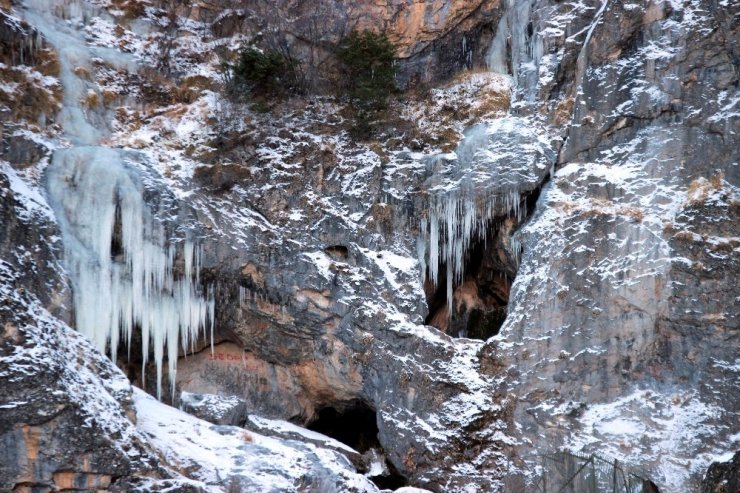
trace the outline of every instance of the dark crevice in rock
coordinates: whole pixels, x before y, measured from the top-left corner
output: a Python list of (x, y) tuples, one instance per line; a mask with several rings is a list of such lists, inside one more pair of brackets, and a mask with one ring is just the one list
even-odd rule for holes
[(712, 463), (708, 469), (702, 483), (701, 493), (712, 493), (721, 492), (740, 491), (740, 452), (738, 450), (730, 461)]
[(453, 286), (453, 305), (452, 310), (447, 306), (446, 283), (446, 265), (439, 266), (440, 278), (436, 288), (430, 281), (424, 284), (429, 312), (424, 323), (433, 326), (453, 336), (485, 340), (497, 335), (506, 318), (510, 289), (516, 277), (521, 249), (516, 242), (511, 241), (512, 236), (533, 213), (542, 188), (549, 180), (549, 175), (538, 188), (521, 196), (521, 207), (524, 213), (520, 222), (512, 211), (493, 220), (484, 235), (479, 235), (473, 240), (465, 258), (464, 275), (462, 281)]
[[(484, 239), (475, 240), (466, 257), (464, 279), (453, 288), (453, 308), (449, 310), (446, 297), (446, 275), (442, 276), (438, 285), (428, 297), (429, 314), (425, 322), (455, 336), (485, 339), (496, 334), (505, 318), (510, 286), (516, 273), (515, 268), (502, 260), (510, 256), (499, 248), (503, 248), (499, 234), (506, 218), (495, 222), (486, 234)], [(442, 267), (441, 272), (446, 272), (446, 266)]]
[(387, 462), (388, 472), (386, 475), (372, 476), (369, 479), (379, 488), (383, 490), (395, 490), (409, 485), (407, 481), (389, 462)]
[(660, 493), (659, 489), (655, 483), (649, 480), (645, 480), (643, 483), (643, 491), (646, 493)]
[(329, 407), (320, 410), (315, 420), (307, 425), (308, 429), (331, 437), (362, 453), (366, 452), (372, 448), (380, 448), (376, 412), (366, 405), (360, 402), (354, 402), (342, 410)]
[(398, 472), (389, 461), (385, 459), (385, 454), (378, 438), (379, 430), (377, 423), (377, 413), (362, 401), (354, 401), (340, 409), (326, 407), (320, 410), (313, 422), (309, 423), (305, 428), (328, 436), (350, 447), (363, 455), (367, 473), (378, 468), (382, 469), (382, 473), (370, 476), (369, 479), (381, 489), (396, 489), (407, 485), (408, 483), (405, 477)]
[(448, 317), (448, 310), (445, 290), (447, 281), (446, 270), (444, 265), (439, 269), (440, 275), (437, 286), (429, 279), (425, 279), (424, 286), (428, 310), (428, 313), (424, 321), (425, 325), (430, 325), (444, 331), (446, 330)]
[(325, 253), (331, 257), (342, 259), (347, 259), (348, 257), (349, 251), (347, 247), (342, 245), (334, 245), (324, 248)]
[(111, 252), (111, 258), (115, 261), (123, 261), (124, 250), (123, 245), (123, 239), (122, 222), (120, 198), (116, 197), (116, 203), (113, 230), (111, 237), (111, 244), (110, 248)]

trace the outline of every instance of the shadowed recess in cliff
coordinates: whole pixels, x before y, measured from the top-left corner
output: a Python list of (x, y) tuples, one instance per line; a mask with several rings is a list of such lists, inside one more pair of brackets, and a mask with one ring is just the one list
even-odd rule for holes
[[(533, 213), (541, 188), (538, 188), (521, 196), (519, 209), (522, 217), (512, 213), (494, 218), (491, 222), (487, 231), (472, 240), (464, 259), (463, 279), (453, 287), (452, 306), (448, 307), (446, 295), (446, 282), (441, 282), (436, 288), (429, 280), (424, 285), (429, 311), (425, 323), (436, 327), (453, 336), (485, 340), (497, 334), (506, 319), (510, 290), (517, 273), (521, 248), (519, 244), (517, 232), (519, 227)], [(439, 271), (446, 272), (444, 264)]]
[[(477, 337), (485, 338), (495, 334), (503, 321), (509, 288), (515, 274), (520, 248), (512, 231), (526, 218), (529, 209), (527, 197), (546, 180), (554, 161), (554, 154), (527, 120), (515, 117), (509, 117), (472, 127), (454, 153), (437, 155), (427, 161), (427, 171), (430, 177), (425, 184), (428, 215), (422, 220), (417, 247), (417, 252), (424, 278), (430, 310), (427, 322), (451, 333), (469, 337), (468, 325), (451, 330), (450, 320), (465, 297), (471, 298), (464, 304), (483, 307), (486, 321), (478, 320), (475, 325), (489, 325)], [(484, 302), (479, 295), (478, 282), (470, 285), (471, 276), (491, 285), (487, 287), (495, 296)], [(479, 320), (483, 311), (472, 317)], [(498, 251), (498, 261), (494, 255), (492, 249)], [(467, 269), (473, 269), (472, 273), (466, 274)]]
[(385, 458), (378, 436), (379, 431), (376, 412), (366, 405), (360, 402), (354, 402), (341, 410), (329, 407), (320, 410), (317, 417), (306, 427), (310, 430), (321, 433), (342, 442), (368, 458), (368, 470), (364, 473), (379, 487), (385, 489), (395, 489), (407, 485), (407, 481)]

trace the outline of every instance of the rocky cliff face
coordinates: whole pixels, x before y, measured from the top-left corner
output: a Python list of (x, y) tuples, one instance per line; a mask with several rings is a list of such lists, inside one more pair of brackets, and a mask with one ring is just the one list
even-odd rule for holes
[[(707, 433), (732, 447), (732, 427), (720, 432), (738, 411), (726, 398), (731, 391), (736, 353), (732, 340), (737, 336), (736, 289), (732, 280), (738, 262), (734, 234), (737, 229), (737, 121), (725, 98), (734, 98), (737, 74), (733, 43), (737, 30), (724, 11), (709, 4), (649, 4), (641, 8), (611, 2), (603, 3), (584, 33), (571, 74), (561, 73), (569, 48), (554, 53), (562, 38), (543, 39), (551, 54), (540, 67), (557, 85), (542, 88), (556, 116), (564, 101), (572, 101), (572, 119), (563, 135), (557, 174), (543, 193), (534, 219), (522, 230), (524, 253), (501, 340), (488, 343), (514, 356), (509, 371), (512, 387), (521, 389), (516, 419), (539, 448), (558, 441), (569, 427), (565, 442), (652, 467), (652, 479), (672, 490), (699, 487), (695, 482), (713, 455), (700, 437)], [(670, 461), (661, 458), (667, 447), (672, 449)], [(566, 33), (580, 29), (578, 18)]]
[(400, 62), (399, 81), (402, 85), (439, 82), (463, 70), (479, 66), (486, 57), (495, 26), (503, 12), (502, 2), (495, 0), (454, 1), (448, 0), (413, 2), (396, 0), (385, 2), (366, 1), (342, 2), (323, 0), (309, 4), (292, 0), (283, 0), (276, 2), (258, 1), (247, 4), (226, 0), (188, 8), (190, 15), (211, 25), (215, 35), (221, 37), (245, 36), (249, 39), (255, 37), (271, 48), (288, 47), (295, 58), (313, 61), (319, 78), (327, 77), (334, 62), (332, 54), (337, 43), (351, 31), (369, 29), (383, 32), (397, 45)]
[[(448, 2), (250, 3), (57, 2), (50, 11), (32, 0), (13, 5), (2, 14), (2, 152), (0, 156), (1, 286), (3, 401), (0, 438), (14, 452), (0, 463), (2, 487), (11, 491), (178, 488), (182, 491), (367, 491), (411, 485), (434, 491), (529, 491), (538, 479), (539, 454), (567, 450), (615, 458), (664, 491), (697, 491), (710, 463), (729, 459), (737, 448), (738, 244), (737, 132), (738, 24), (731, 5), (717, 2)], [(394, 102), (393, 112), (376, 142), (353, 141), (343, 103), (327, 96), (276, 101), (266, 114), (221, 96), (218, 52), (246, 41), (284, 42), (302, 58), (331, 61), (330, 48), (353, 27), (381, 28), (400, 46), (400, 83), (435, 83), (428, 92)], [(156, 393), (158, 368), (176, 386), (162, 398), (215, 425), (175, 411), (132, 389), (120, 371), (70, 328), (87, 313), (100, 350), (118, 325), (94, 318), (103, 296), (82, 297), (80, 258), (93, 258), (121, 310), (134, 313), (128, 352), (123, 331), (117, 361), (132, 382)], [(157, 275), (158, 302), (143, 310), (127, 302), (141, 262)], [(732, 467), (714, 466), (706, 484), (733, 483)], [(212, 301), (213, 315), (190, 315), (201, 303), (178, 289)], [(131, 224), (141, 224), (143, 243), (133, 246)], [(89, 156), (69, 171), (62, 156)], [(199, 336), (178, 350), (182, 329)], [(93, 244), (103, 256), (80, 257)]]

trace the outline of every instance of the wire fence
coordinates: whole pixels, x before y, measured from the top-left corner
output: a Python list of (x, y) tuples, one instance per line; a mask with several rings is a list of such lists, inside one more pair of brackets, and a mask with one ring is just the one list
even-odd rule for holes
[(553, 454), (541, 456), (542, 473), (535, 485), (535, 491), (542, 493), (659, 493), (657, 487), (649, 480), (631, 472), (616, 460), (609, 460), (597, 456), (566, 452), (558, 452)]

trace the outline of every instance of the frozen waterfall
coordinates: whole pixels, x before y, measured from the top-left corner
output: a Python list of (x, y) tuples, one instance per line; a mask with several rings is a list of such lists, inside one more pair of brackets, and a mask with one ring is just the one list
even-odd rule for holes
[[(144, 190), (137, 169), (125, 162), (124, 151), (102, 147), (90, 146), (57, 151), (47, 174), (47, 188), (62, 231), (66, 265), (73, 283), (76, 325), (78, 330), (90, 338), (102, 352), (109, 344), (112, 358), (116, 360), (120, 340), (130, 345), (134, 327), (140, 327), (142, 338), (142, 357), (146, 365), (151, 344), (157, 371), (157, 393), (161, 395), (162, 366), (166, 348), (170, 381), (174, 385), (179, 348), (186, 352), (198, 335), (200, 328), (212, 325), (214, 308), (213, 296), (204, 294), (199, 283), (200, 252), (187, 237), (178, 242), (172, 239), (164, 223), (144, 200)], [(182, 262), (176, 276), (175, 264), (179, 258)]]
[(23, 0), (24, 16), (57, 51), (60, 67), (60, 79), (64, 90), (63, 107), (58, 116), (65, 141), (55, 153), (46, 174), (47, 191), (59, 222), (65, 251), (65, 263), (73, 285), (76, 328), (92, 340), (102, 352), (108, 347), (115, 362), (120, 341), (130, 347), (134, 328), (141, 330), (143, 365), (152, 351), (156, 366), (157, 392), (161, 397), (164, 358), (166, 354), (173, 393), (179, 350), (187, 351), (201, 331), (210, 326), (212, 336), (214, 317), (213, 293), (204, 292), (199, 279), (200, 250), (194, 242), (192, 231), (175, 226), (177, 204), (165, 204), (168, 196), (166, 185), (146, 166), (136, 166), (128, 159), (141, 154), (100, 145), (108, 135), (112, 112), (103, 106), (84, 105), (85, 98), (101, 94), (101, 89), (88, 74), (94, 72), (93, 59), (120, 70), (135, 72), (136, 66), (131, 56), (113, 48), (92, 46), (85, 41), (84, 29), (90, 15), (105, 15), (101, 9), (92, 4), (75, 0)]
[[(477, 240), (484, 240), (493, 221), (503, 216), (514, 215), (519, 223), (527, 213), (520, 206), (523, 194), (535, 189), (550, 170), (555, 157), (547, 144), (525, 119), (510, 116), (470, 128), (454, 153), (432, 156), (427, 162), (427, 173), (431, 177), (426, 184), (429, 216), (421, 224), (421, 234), (417, 243), (417, 252), (422, 272), (436, 287), (440, 279), (439, 267), (445, 266), (448, 313), (452, 311), (453, 287), (463, 280), (465, 260), (472, 243)], [(515, 257), (519, 253), (516, 245), (512, 245), (512, 253)]]
[(62, 126), (66, 137), (74, 144), (93, 145), (99, 144), (107, 135), (111, 113), (103, 107), (90, 107), (83, 102), (93, 95), (102, 100), (101, 91), (95, 83), (86, 79), (83, 74), (92, 72), (93, 59), (101, 60), (115, 69), (135, 71), (136, 65), (131, 55), (109, 47), (91, 46), (85, 42), (82, 30), (93, 13), (102, 16), (102, 9), (88, 3), (74, 0), (24, 0), (24, 16), (44, 37), (56, 49), (60, 67), (59, 77), (63, 87), (63, 103), (57, 119)]
[[(427, 162), (427, 173), (435, 179), (426, 183), (428, 195), (428, 217), (421, 223), (421, 233), (417, 243), (417, 253), (423, 275), (437, 287), (440, 280), (440, 266), (445, 268), (448, 315), (453, 311), (453, 287), (463, 280), (465, 260), (474, 241), (485, 240), (492, 222), (502, 217), (513, 215), (519, 224), (527, 213), (520, 208), (523, 194), (536, 189), (555, 163), (550, 144), (541, 137), (546, 133), (535, 130), (532, 120), (511, 115), (506, 117), (471, 127), (454, 153), (432, 156)], [(487, 63), (491, 71), (512, 76), (512, 98), (526, 99), (534, 96), (539, 62), (543, 52), (543, 42), (535, 31), (531, 18), (532, 0), (505, 0), (505, 11), (499, 23), (488, 53)], [(511, 241), (510, 252), (516, 260), (520, 250), (515, 238)]]
[(531, 18), (532, 0), (505, 0), (505, 11), (499, 22), (488, 53), (487, 62), (489, 68), (492, 72), (511, 75), (513, 84), (514, 92), (524, 99), (534, 99), (535, 95), (531, 89), (535, 88), (539, 70), (539, 64), (544, 52), (544, 42), (537, 33)]

